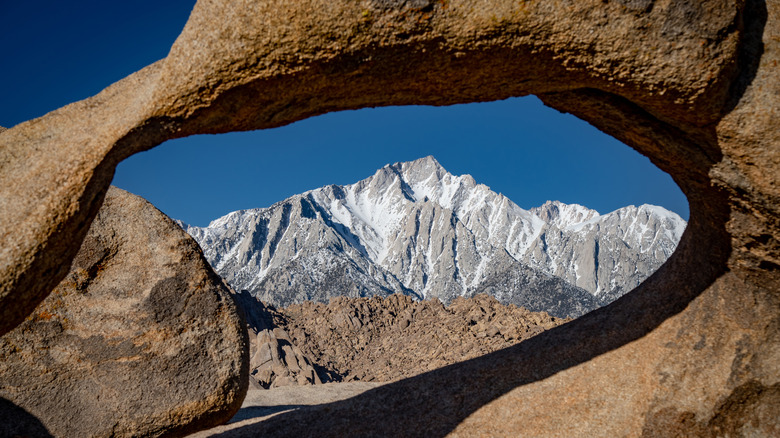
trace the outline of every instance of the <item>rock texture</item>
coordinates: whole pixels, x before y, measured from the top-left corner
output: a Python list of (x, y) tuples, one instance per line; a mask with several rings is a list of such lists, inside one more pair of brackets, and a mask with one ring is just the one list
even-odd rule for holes
[(276, 416), (236, 435), (457, 435), (600, 436), (777, 435), (780, 401), (780, 129), (776, 122), (780, 104), (780, 4), (777, 0), (631, 1), (515, 1), (273, 0), (236, 2), (200, 0), (166, 58), (107, 88), (101, 94), (0, 132), (0, 333), (17, 326), (63, 278), (102, 202), (118, 161), (173, 137), (275, 127), (324, 112), (373, 106), (412, 104), (442, 105), (536, 94), (549, 106), (577, 115), (644, 154), (675, 179), (688, 198), (692, 216), (675, 254), (652, 277), (612, 304), (504, 350), (377, 388), (350, 400)]
[(247, 317), (247, 324), (250, 346), (250, 382), (253, 387), (265, 389), (293, 385), (309, 385), (322, 383), (311, 361), (298, 347), (283, 328), (277, 325), (272, 316), (272, 310), (243, 290), (237, 297), (237, 302)]
[(406, 295), (392, 295), (386, 298), (334, 298), (328, 305), (308, 302), (273, 311), (274, 320), (292, 334), (292, 343), (299, 345), (306, 355), (317, 365), (326, 381), (369, 381), (386, 382), (414, 376), (421, 373), (476, 357), (511, 346), (567, 321), (514, 306), (503, 305), (490, 296), (482, 295), (467, 299), (459, 297), (446, 307), (437, 299), (416, 302)]
[(323, 302), (337, 296), (359, 297), (400, 293), (420, 298), (436, 298), (448, 305), (455, 297), (489, 293), (503, 302), (562, 317), (576, 317), (618, 298), (657, 270), (672, 254), (685, 228), (685, 221), (674, 213), (656, 206), (625, 207), (604, 215), (579, 205), (550, 202), (529, 212), (483, 184), (477, 184), (470, 175), (453, 176), (431, 156), (408, 162), (387, 165), (368, 178), (347, 186), (331, 185), (288, 198), (268, 208), (235, 211), (211, 222), (208, 227), (181, 226), (198, 241), (215, 270), (237, 290), (246, 290), (263, 301), (280, 307), (308, 300)]
[[(55, 436), (178, 436), (227, 421), (239, 408), (248, 387), (248, 347), (243, 320), (225, 283), (210, 269), (196, 243), (151, 204), (122, 190), (111, 188), (66, 277), (22, 324), (0, 338), (0, 396), (38, 418), (47, 431)], [(19, 429), (24, 420), (0, 423), (0, 436), (47, 436), (39, 431)], [(0, 403), (0, 418), (10, 414), (6, 405)]]
[[(711, 0), (701, 7), (672, 4), (642, 10), (620, 2), (585, 1), (572, 5), (492, 0), (477, 5), (465, 0), (410, 2), (373, 0), (366, 2), (312, 0), (290, 4), (280, 0), (246, 2), (225, 7), (219, 2), (203, 0), (197, 3), (184, 30), (166, 58), (114, 84), (94, 97), (67, 106), (0, 134), (0, 186), (7, 188), (0, 195), (0, 239), (5, 243), (0, 259), (0, 333), (19, 323), (68, 272), (61, 259), (71, 259), (98, 209), (118, 161), (169, 139), (188, 135), (275, 127), (328, 111), (374, 106), (410, 104), (438, 105), (499, 99), (535, 93), (554, 106), (552, 99), (562, 93), (604, 93), (598, 97), (572, 99), (583, 109), (612, 96), (637, 105), (635, 113), (664, 125), (631, 122), (685, 142), (692, 151), (697, 137), (713, 142), (701, 129), (720, 120), (739, 72), (738, 58), (744, 37), (742, 7), (725, 0)], [(627, 125), (606, 108), (595, 108), (586, 119), (605, 130), (611, 124)], [(619, 136), (644, 152), (652, 133), (622, 130)], [(679, 167), (689, 180), (695, 176)]]

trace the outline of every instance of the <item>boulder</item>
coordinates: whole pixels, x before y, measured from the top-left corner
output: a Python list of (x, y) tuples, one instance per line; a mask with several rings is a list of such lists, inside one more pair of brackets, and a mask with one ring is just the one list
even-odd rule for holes
[(283, 386), (321, 384), (322, 382), (311, 361), (293, 341), (286, 331), (275, 322), (272, 314), (274, 310), (255, 298), (246, 291), (241, 291), (236, 297), (239, 305), (246, 315), (250, 347), (250, 383), (253, 387), (266, 389)]
[[(239, 314), (230, 290), (208, 265), (196, 243), (172, 221), (140, 197), (112, 187), (71, 266), (68, 275), (22, 324), (0, 338), (0, 397), (37, 419), (53, 436), (180, 436), (188, 432), (224, 423), (238, 411), (248, 387), (248, 348), (244, 318)], [(20, 426), (4, 422), (0, 426), (0, 436), (14, 435)], [(7, 413), (6, 404), (0, 404), (0, 419)], [(33, 429), (24, 435), (43, 436)]]
[[(617, 302), (509, 348), (381, 387), (348, 401), (279, 415), (242, 433), (252, 435), (462, 435), (594, 436), (779, 435), (780, 401), (780, 131), (777, 120), (780, 89), (780, 0), (628, 1), (583, 0), (575, 2), (343, 0), (252, 0), (241, 2), (200, 0), (167, 57), (85, 100), (0, 132), (0, 334), (19, 324), (63, 278), (104, 198), (117, 163), (131, 154), (186, 135), (277, 127), (324, 112), (375, 106), (416, 104), (443, 105), (536, 94), (549, 106), (575, 114), (642, 153), (674, 178), (690, 201), (690, 222), (675, 253), (659, 271)], [(36, 416), (42, 413), (18, 404)]]
[(266, 389), (281, 386), (318, 384), (322, 383), (311, 362), (292, 341), (285, 331), (278, 328), (274, 330), (264, 330), (256, 335), (255, 348), (255, 353), (250, 360), (250, 375), (252, 379), (258, 386)]

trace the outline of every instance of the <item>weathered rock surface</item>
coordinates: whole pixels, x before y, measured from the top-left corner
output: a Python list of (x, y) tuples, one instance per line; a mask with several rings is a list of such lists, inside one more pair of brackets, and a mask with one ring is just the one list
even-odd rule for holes
[[(542, 95), (587, 90), (633, 102), (640, 114), (708, 141), (699, 128), (718, 122), (741, 64), (736, 62), (743, 34), (741, 7), (726, 0), (711, 0), (701, 7), (675, 3), (642, 10), (627, 8), (622, 2), (582, 1), (573, 5), (492, 0), (478, 4), (464, 0), (434, 2), (372, 1), (366, 2), (313, 0), (293, 3), (277, 0), (225, 5), (217, 1), (199, 1), (168, 57), (114, 84), (96, 96), (65, 107), (0, 134), (0, 206), (0, 240), (5, 241), (0, 258), (0, 333), (19, 323), (68, 272), (61, 260), (72, 258), (102, 200), (118, 161), (169, 139), (197, 133), (213, 133), (274, 127), (328, 111), (374, 106), (410, 104), (440, 105), (499, 99), (533, 93)], [(605, 111), (593, 111), (588, 119), (600, 127), (620, 121)], [(652, 135), (625, 131), (619, 136), (635, 146)], [(576, 99), (582, 109), (599, 98)]]
[(247, 324), (250, 346), (250, 382), (252, 386), (265, 389), (293, 385), (309, 385), (322, 383), (311, 361), (298, 347), (283, 328), (277, 325), (272, 316), (272, 310), (243, 290), (236, 296), (237, 302), (247, 317)]
[(552, 317), (542, 312), (532, 312), (512, 305), (506, 306), (486, 294), (467, 299), (459, 297), (446, 307), (436, 299), (416, 302), (406, 295), (393, 295), (385, 298), (334, 298), (328, 305), (308, 302), (272, 311), (274, 320), (292, 334), (292, 343), (300, 346), (303, 351), (320, 369), (326, 381), (369, 381), (386, 382), (414, 376), (424, 372), (473, 358), (511, 346), (567, 321)]
[[(0, 338), (0, 396), (38, 418), (44, 427), (55, 436), (178, 436), (227, 421), (239, 408), (248, 388), (248, 348), (244, 324), (226, 284), (211, 270), (196, 243), (174, 223), (145, 200), (112, 187), (71, 267), (69, 274), (22, 324)], [(0, 423), (0, 436), (13, 436), (20, 424)], [(6, 406), (0, 403), (0, 419), (6, 414)], [(21, 435), (42, 436), (34, 430)]]
[(0, 334), (18, 325), (63, 278), (102, 202), (117, 163), (131, 154), (184, 135), (275, 127), (324, 112), (372, 106), (412, 104), (442, 105), (535, 94), (550, 106), (577, 115), (643, 153), (674, 178), (689, 199), (690, 222), (675, 253), (658, 272), (615, 303), (502, 351), (379, 387), (353, 399), (284, 414), (237, 432), (237, 436), (477, 435), (590, 436), (778, 435), (780, 404), (780, 131), (780, 0), (629, 1), (419, 1), (276, 0), (235, 2), (200, 0), (167, 57), (90, 98), (0, 132)]
[(312, 364), (296, 346), (284, 330), (278, 328), (273, 330), (265, 330), (257, 334), (254, 353), (250, 359), (251, 375), (258, 385), (264, 388), (322, 383)]

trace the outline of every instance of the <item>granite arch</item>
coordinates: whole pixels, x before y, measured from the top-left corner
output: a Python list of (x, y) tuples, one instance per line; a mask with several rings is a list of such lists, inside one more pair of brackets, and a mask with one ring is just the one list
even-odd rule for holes
[[(354, 400), (331, 407), (340, 412), (360, 412), (372, 427), (398, 427), (397, 419), (382, 422), (381, 401), (409, 400), (410, 384), (436, 389), (467, 372), (479, 374), (486, 394), (464, 401), (477, 385), (432, 392), (453, 399), (451, 406), (438, 404), (432, 418), (404, 423), (405, 428), (425, 427), (437, 435), (492, 430), (487, 420), (498, 417), (501, 427), (511, 427), (523, 418), (543, 432), (563, 431), (578, 417), (573, 408), (568, 421), (533, 422), (542, 407), (507, 408), (512, 402), (548, 392), (578, 376), (604, 379), (598, 371), (632, 357), (668, 359), (629, 367), (624, 376), (642, 377), (644, 384), (608, 419), (613, 431), (651, 435), (674, 429), (711, 432), (733, 413), (728, 402), (739, 393), (754, 401), (754, 424), (775, 429), (766, 412), (777, 414), (778, 302), (780, 298), (780, 133), (771, 121), (778, 107), (778, 1), (615, 1), (549, 2), (492, 0), (478, 3), (454, 0), (285, 2), (281, 0), (237, 2), (201, 0), (166, 58), (109, 87), (101, 93), (0, 133), (0, 178), (4, 248), (0, 260), (3, 333), (15, 325), (61, 280), (104, 196), (118, 161), (172, 138), (196, 134), (270, 128), (324, 112), (372, 106), (414, 104), (443, 105), (535, 94), (551, 107), (573, 113), (638, 150), (673, 177), (689, 199), (691, 222), (676, 253), (656, 274), (618, 302), (513, 349), (428, 374), (365, 395), (360, 406)], [(571, 406), (611, 406), (607, 396), (597, 391)], [(304, 411), (275, 419), (312, 424)], [(701, 389), (706, 381), (716, 381), (712, 388)], [(696, 401), (685, 394), (698, 391)], [(706, 348), (694, 349), (703, 338)]]

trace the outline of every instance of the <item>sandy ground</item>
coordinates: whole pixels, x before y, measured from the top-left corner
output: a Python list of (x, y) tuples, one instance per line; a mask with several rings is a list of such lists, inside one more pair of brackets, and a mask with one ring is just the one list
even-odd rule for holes
[(189, 438), (201, 438), (208, 437), (245, 426), (258, 423), (277, 414), (307, 406), (312, 406), (346, 399), (382, 385), (380, 383), (360, 382), (349, 382), (347, 383), (329, 383), (320, 385), (283, 387), (266, 390), (250, 389), (239, 411), (226, 425), (189, 435)]

